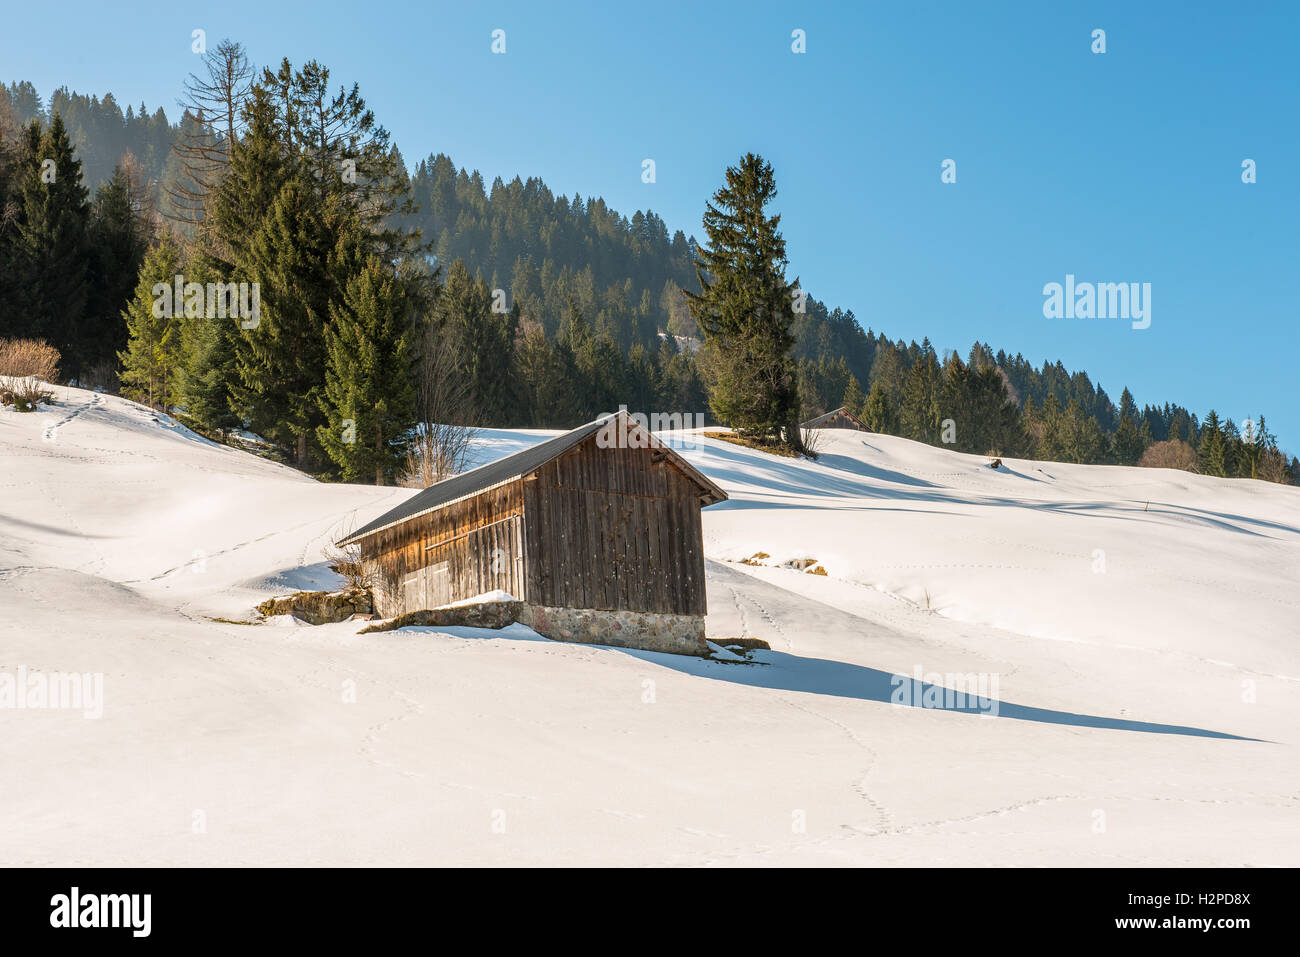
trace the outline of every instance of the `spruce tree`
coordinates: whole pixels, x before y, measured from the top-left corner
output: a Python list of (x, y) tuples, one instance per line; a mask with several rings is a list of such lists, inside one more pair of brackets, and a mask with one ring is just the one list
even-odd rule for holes
[(121, 311), (132, 295), (134, 285), (149, 244), (148, 228), (133, 207), (131, 183), (125, 170), (120, 165), (115, 167), (112, 177), (100, 187), (95, 196), (89, 232), (89, 295), (86, 312), (87, 321), (82, 339), (85, 364), (91, 369), (116, 360), (117, 353), (126, 346), (127, 330), (121, 319)]
[[(9, 306), (21, 318), (24, 334), (47, 341), (61, 352), (61, 367), (70, 378), (78, 379), (85, 364), (85, 312), (89, 289), (87, 257), (88, 192), (82, 184), (81, 163), (75, 156), (61, 116), (57, 112), (34, 150), (27, 155), (18, 195), (21, 217), (13, 247), (17, 300)], [(29, 127), (28, 137), (32, 138), (39, 127)]]
[(855, 416), (860, 416), (865, 400), (860, 384), (855, 376), (850, 375), (848, 385), (843, 394), (841, 405)]
[(395, 480), (403, 462), (411, 430), (415, 424), (415, 390), (413, 369), (415, 334), (409, 302), (398, 276), (373, 255), (347, 284), (342, 304), (331, 307), (332, 322), (325, 329), (326, 352), (325, 383), (319, 406), (327, 420), (315, 430), (323, 450), (340, 469), (344, 481), (373, 480), (377, 486)]
[[(232, 394), (232, 385), (237, 379), (236, 343), (240, 336), (241, 317), (234, 314), (227, 301), (226, 315), (222, 315), (218, 302), (214, 299), (215, 310), (194, 316), (186, 315), (181, 323), (183, 364), (179, 380), (179, 388), (187, 422), (201, 431), (224, 435), (242, 425)], [(209, 257), (199, 247), (192, 247), (185, 279), (203, 284), (223, 282), (222, 263)]]
[(795, 341), (792, 330), (798, 282), (785, 281), (786, 247), (779, 231), (780, 216), (768, 216), (764, 209), (778, 195), (771, 166), (751, 152), (726, 171), (724, 185), (707, 205), (703, 223), (708, 243), (699, 250), (696, 267), (701, 293), (687, 293), (692, 316), (705, 337), (705, 367), (708, 371), (709, 403), (715, 414), (744, 434), (777, 439), (796, 452), (804, 452), (798, 421), (800, 406), (795, 368), (790, 353)]
[(341, 210), (323, 210), (312, 191), (296, 177), (285, 184), (249, 245), (247, 265), (250, 277), (259, 284), (260, 308), (255, 325), (243, 329), (237, 356), (240, 384), (236, 397), (250, 409), (253, 430), (293, 453), (294, 463), (301, 469), (312, 464), (311, 450), (317, 427), (322, 422), (320, 400), (325, 359), (324, 331), (336, 285), (345, 282), (351, 270), (338, 264), (334, 232), (347, 221)]
[(457, 260), (451, 265), (433, 308), (433, 318), (440, 332), (462, 344), (463, 373), (470, 381), (472, 401), (480, 425), (505, 426), (510, 400), (509, 369), (519, 314), (513, 311), (495, 312), (492, 289), (484, 280), (472, 278), (463, 261)]
[(874, 383), (862, 409), (862, 417), (864, 425), (873, 432), (895, 435), (899, 434), (900, 427), (898, 414), (888, 389), (882, 381)]
[(212, 232), (214, 247), (220, 250), (230, 278), (247, 280), (249, 276), (238, 273), (249, 268), (251, 242), (269, 213), (275, 200), (293, 172), (293, 160), (278, 133), (275, 106), (268, 91), (261, 87), (254, 87), (244, 108), (245, 133), (231, 148), (228, 170), (214, 192), (205, 222)]
[(1211, 410), (1203, 425), (1197, 451), (1200, 474), (1223, 477), (1227, 474), (1225, 464), (1225, 443), (1220, 421), (1216, 410)]
[(940, 409), (940, 368), (934, 351), (927, 340), (922, 345), (920, 355), (909, 372), (905, 381), (900, 412), (901, 433), (904, 437), (936, 445), (941, 437), (941, 422), (944, 417)]
[[(1143, 440), (1142, 431), (1132, 418), (1128, 416), (1121, 416), (1113, 441), (1114, 453), (1113, 457), (1117, 464), (1132, 466), (1138, 463), (1148, 443)], [(1147, 423), (1143, 423), (1144, 429)]]
[(140, 268), (134, 296), (121, 315), (127, 326), (128, 339), (126, 348), (117, 355), (122, 365), (120, 376), (124, 395), (159, 409), (168, 409), (179, 397), (179, 374), (182, 363), (181, 332), (181, 305), (154, 293), (158, 283), (172, 289), (175, 275), (182, 273), (180, 252), (174, 241), (165, 235), (147, 254)]
[(1040, 412), (1035, 414), (1035, 443), (1034, 458), (1042, 460), (1063, 461), (1066, 457), (1066, 439), (1064, 432), (1063, 419), (1059, 403), (1054, 392), (1049, 392)]
[(549, 341), (541, 326), (534, 326), (521, 338), (514, 364), (514, 385), (518, 407), (525, 412), (524, 423), (536, 427), (552, 427), (574, 425), (579, 418), (575, 390), (572, 357), (565, 345)]

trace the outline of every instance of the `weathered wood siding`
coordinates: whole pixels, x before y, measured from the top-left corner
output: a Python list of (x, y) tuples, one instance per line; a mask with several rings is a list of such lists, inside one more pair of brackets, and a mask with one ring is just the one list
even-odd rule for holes
[(499, 588), (519, 599), (526, 599), (523, 563), (523, 505), (521, 482), (515, 481), (378, 532), (361, 541), (363, 561), (370, 563), (378, 579), (375, 588), (380, 614), (387, 616), (448, 604)]
[(526, 597), (533, 604), (558, 607), (702, 615), (706, 612), (703, 542), (699, 486), (654, 449), (600, 448), (594, 437), (547, 464), (523, 482)]

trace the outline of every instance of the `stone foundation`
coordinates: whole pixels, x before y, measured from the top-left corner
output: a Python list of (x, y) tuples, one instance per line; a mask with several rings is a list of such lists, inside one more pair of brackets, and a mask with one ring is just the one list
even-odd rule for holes
[(617, 610), (613, 611), (538, 606), (524, 603), (518, 620), (540, 634), (552, 639), (639, 649), (660, 652), (703, 656), (708, 654), (703, 616), (680, 615)]
[(521, 601), (490, 601), (475, 604), (448, 606), (411, 612), (363, 629), (357, 634), (365, 634), (392, 631), (405, 627), (420, 626), (447, 627), (451, 626), (493, 629), (501, 629), (519, 620)]

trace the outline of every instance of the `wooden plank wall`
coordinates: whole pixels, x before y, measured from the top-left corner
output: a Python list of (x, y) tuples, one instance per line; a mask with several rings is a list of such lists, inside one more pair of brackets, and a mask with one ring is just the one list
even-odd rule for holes
[(523, 555), (523, 501), (521, 483), (516, 481), (377, 533), (362, 540), (362, 559), (374, 563), (380, 579), (378, 586), (403, 604), (398, 614), (418, 610), (432, 600), (428, 586), (420, 579), (418, 608), (404, 607), (405, 581), (421, 569), (444, 561), (449, 563), (450, 599), (454, 602), (500, 588), (517, 598), (526, 600)]
[(537, 604), (565, 607), (702, 615), (706, 612), (700, 488), (654, 449), (602, 449), (593, 438), (544, 466), (523, 485), (527, 599)]
[(842, 413), (836, 415), (827, 421), (821, 424), (820, 428), (852, 429), (857, 430), (866, 431), (860, 424)]

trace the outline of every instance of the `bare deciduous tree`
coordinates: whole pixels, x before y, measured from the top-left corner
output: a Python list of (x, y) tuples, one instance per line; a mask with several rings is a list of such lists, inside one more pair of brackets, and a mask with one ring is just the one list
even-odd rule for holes
[(472, 397), (468, 378), (463, 374), (459, 344), (454, 338), (429, 324), (426, 328), (418, 365), (417, 402), (418, 423), (417, 433), (408, 453), (403, 486), (423, 488), (465, 470), (471, 445), (478, 432), (470, 424), (473, 418)]
[(204, 55), (201, 72), (192, 73), (185, 81), (184, 94), (179, 103), (183, 110), (177, 137), (171, 146), (181, 163), (183, 175), (170, 183), (167, 190), (170, 206), (168, 217), (183, 227), (197, 228), (202, 224), (208, 196), (218, 185), (228, 166), (231, 147), (243, 131), (243, 109), (250, 92), (254, 69), (240, 43), (224, 39)]
[(1177, 438), (1165, 441), (1157, 442), (1148, 447), (1138, 464), (1142, 467), (1165, 468), (1179, 469), (1190, 472), (1199, 472), (1199, 464), (1195, 449), (1189, 444)]
[(363, 561), (360, 543), (354, 543), (340, 546), (333, 543), (349, 537), (355, 530), (355, 523), (349, 520), (332, 532), (329, 537), (330, 541), (322, 550), (327, 566), (346, 581), (349, 587), (369, 591), (375, 583), (375, 569), (370, 563)]

